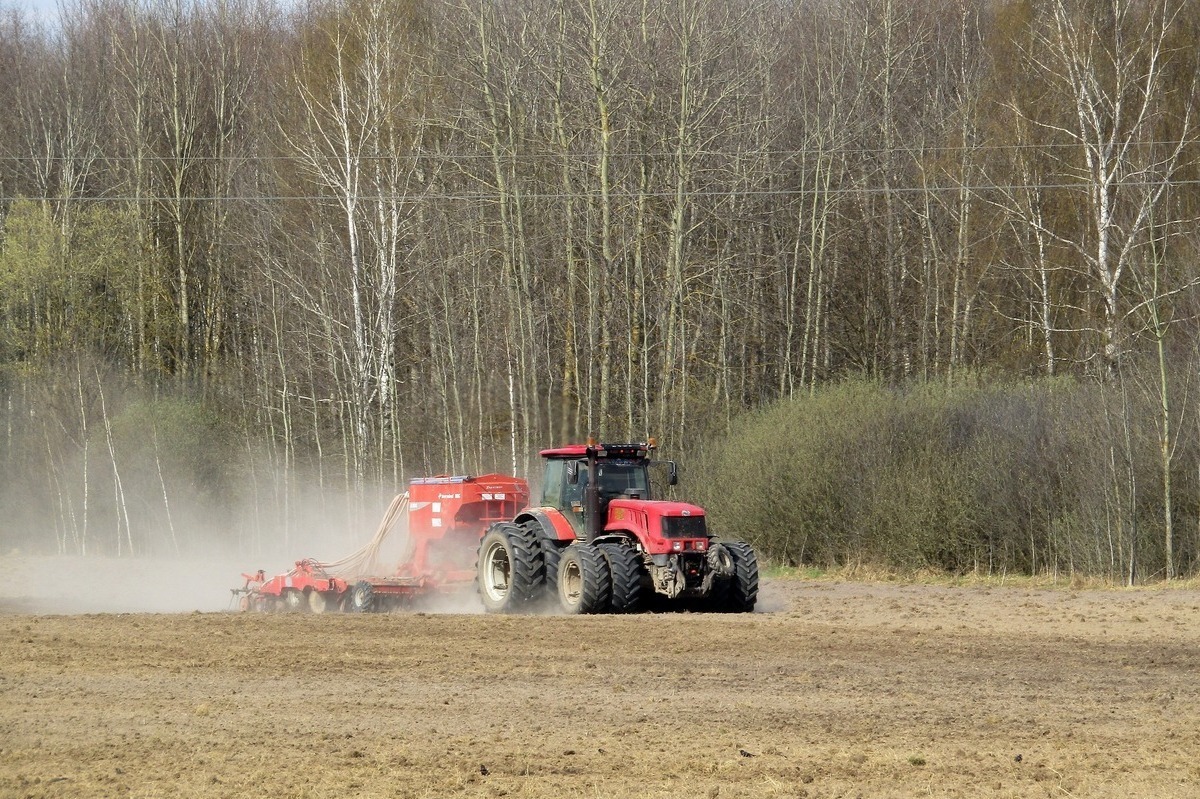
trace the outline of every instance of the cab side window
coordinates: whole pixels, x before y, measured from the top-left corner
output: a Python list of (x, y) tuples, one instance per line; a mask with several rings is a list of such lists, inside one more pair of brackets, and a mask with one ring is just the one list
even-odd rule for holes
[(551, 507), (561, 507), (562, 493), (566, 482), (565, 477), (565, 465), (563, 461), (555, 460), (547, 460), (542, 490), (541, 505)]
[(589, 479), (588, 468), (585, 462), (578, 463), (578, 478), (576, 483), (572, 484), (564, 479), (562, 482), (563, 486), (563, 509), (569, 509), (575, 504), (583, 505), (586, 487)]

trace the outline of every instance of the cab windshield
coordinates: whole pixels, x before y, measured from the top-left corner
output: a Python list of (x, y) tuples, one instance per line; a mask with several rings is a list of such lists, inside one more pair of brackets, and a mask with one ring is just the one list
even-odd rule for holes
[[(640, 498), (649, 499), (648, 471), (643, 463), (635, 461), (605, 461), (598, 464), (599, 488), (601, 499), (606, 501), (617, 497), (626, 496), (628, 491), (637, 491)], [(586, 461), (579, 461), (578, 466), (578, 480), (572, 484), (564, 479), (560, 482), (562, 493), (560, 507), (565, 508), (583, 507), (586, 489), (590, 481), (589, 467)], [(554, 465), (554, 477), (559, 478), (558, 470), (564, 468), (560, 465)]]
[[(636, 491), (640, 498), (649, 498), (649, 488), (647, 470), (644, 464), (634, 461), (625, 462), (619, 461), (607, 461), (597, 465), (601, 497), (610, 498), (624, 495), (630, 491)], [(585, 466), (581, 466), (581, 482), (587, 470)]]

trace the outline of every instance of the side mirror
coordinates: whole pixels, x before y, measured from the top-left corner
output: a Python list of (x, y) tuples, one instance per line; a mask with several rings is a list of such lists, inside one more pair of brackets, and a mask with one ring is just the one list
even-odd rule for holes
[(566, 476), (568, 484), (574, 485), (578, 484), (579, 471), (578, 470), (578, 461), (566, 461)]
[(668, 485), (673, 486), (677, 485), (678, 481), (678, 473), (676, 463), (672, 461), (673, 462), (669, 462), (668, 473)]

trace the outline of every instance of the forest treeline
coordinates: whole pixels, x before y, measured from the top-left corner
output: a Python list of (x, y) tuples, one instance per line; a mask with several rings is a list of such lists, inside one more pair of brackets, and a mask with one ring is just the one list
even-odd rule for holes
[[(843, 491), (797, 526), (745, 531), (780, 560), (850, 559), (856, 542), (888, 540), (874, 556), (959, 570), (1060, 568), (1170, 576), (1194, 564), (1197, 408), (1200, 157), (1200, 1), (728, 0), (320, 0), (282, 7), (263, 0), (66, 0), (52, 21), (10, 7), (0, 26), (0, 394), (4, 414), (0, 546), (125, 554), (178, 551), (222, 543), (252, 551), (331, 528), (371, 529), (380, 498), (420, 473), (535, 470), (538, 448), (595, 433), (608, 438), (658, 436), (666, 455), (708, 466), (694, 473), (716, 517), (735, 527), (743, 484), (714, 488), (720, 453), (750, 452), (756, 418), (817, 442), (840, 425), (835, 399), (865, 381), (883, 396), (926, 397), (922, 413), (879, 405), (914, 440), (943, 441), (948, 414), (1026, 421), (1009, 391), (1064, 395), (1058, 456), (1090, 460), (1027, 468), (996, 455), (997, 482), (983, 482), (984, 437), (969, 443), (979, 462), (933, 492), (984, 491), (1008, 478), (1092, 481), (1099, 506), (1071, 506), (1081, 493), (1059, 489), (1017, 534), (1010, 514), (989, 533), (987, 505), (971, 506), (973, 549), (938, 554), (862, 504), (848, 515)], [(1053, 544), (1067, 534), (1116, 541), (1140, 520), (1147, 567)], [(951, 413), (969, 386), (985, 393)]]

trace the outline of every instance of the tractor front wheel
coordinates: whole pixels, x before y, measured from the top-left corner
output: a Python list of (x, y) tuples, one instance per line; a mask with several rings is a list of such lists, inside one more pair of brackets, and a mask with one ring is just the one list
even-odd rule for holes
[(477, 578), (480, 597), (486, 610), (493, 613), (510, 613), (522, 611), (529, 601), (538, 595), (544, 581), (544, 568), (539, 545), (535, 538), (525, 530), (513, 524), (501, 523), (493, 526), (481, 539), (477, 564)]
[(557, 581), (560, 606), (567, 614), (586, 614), (603, 613), (609, 609), (612, 583), (611, 572), (607, 559), (598, 547), (590, 544), (576, 543), (565, 548), (561, 554)]
[(734, 572), (727, 585), (727, 595), (724, 608), (729, 612), (741, 613), (754, 611), (759, 589), (759, 572), (756, 554), (749, 544), (742, 542), (728, 542), (723, 543), (733, 561)]
[(606, 542), (598, 545), (607, 560), (611, 576), (611, 608), (614, 613), (635, 613), (641, 610), (643, 603), (643, 574), (645, 568), (637, 551), (628, 545), (615, 542)]

